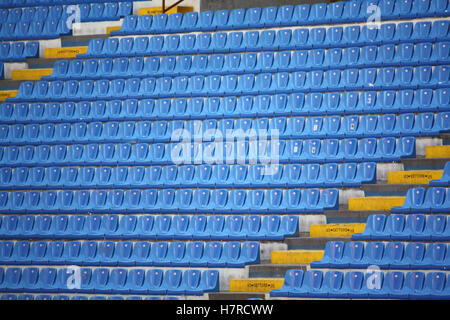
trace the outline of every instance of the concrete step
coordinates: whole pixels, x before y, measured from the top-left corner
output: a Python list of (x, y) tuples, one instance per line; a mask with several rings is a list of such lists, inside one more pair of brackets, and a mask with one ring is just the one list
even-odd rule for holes
[(442, 170), (444, 167), (447, 161), (450, 161), (450, 159), (448, 158), (435, 158), (415, 157), (417, 158), (403, 159), (402, 158), (402, 162), (405, 170)]
[(3, 90), (16, 90), (19, 88), (20, 84), (23, 81), (13, 80), (0, 80), (0, 89)]
[(263, 299), (267, 298), (265, 293), (251, 292), (219, 292), (217, 293), (209, 293), (209, 300), (247, 300), (250, 298), (258, 298)]
[(99, 34), (97, 35), (78, 35), (72, 36), (74, 35), (66, 36), (62, 36), (61, 39), (62, 47), (73, 46), (86, 46), (89, 44), (90, 40), (97, 38), (106, 39), (110, 37), (110, 35), (108, 34)]
[(421, 187), (428, 188), (430, 184), (414, 184), (416, 183), (400, 184), (379, 183), (375, 184), (371, 184), (363, 185), (362, 188), (364, 191), (366, 197), (377, 196), (389, 195), (394, 196), (405, 196), (408, 189), (412, 188)]
[(390, 211), (388, 210), (366, 211), (368, 210), (350, 210), (346, 207), (342, 207), (338, 210), (328, 210), (323, 213), (327, 219), (327, 223), (365, 223), (369, 215), (376, 214), (381, 214), (390, 215)]
[(278, 264), (264, 263), (266, 264), (252, 265), (249, 266), (249, 276), (250, 278), (273, 277), (280, 278), (285, 276), (287, 270), (293, 269), (297, 269), (301, 270), (306, 271), (308, 265), (304, 264)]
[(287, 238), (283, 241), (288, 245), (289, 250), (301, 249), (314, 250), (324, 250), (327, 242), (332, 241), (340, 241), (347, 242), (352, 240), (348, 237), (315, 237), (317, 238), (306, 236), (302, 237), (294, 238)]
[[(26, 61), (29, 67), (32, 68), (37, 68), (35, 67), (44, 68), (53, 68), (56, 61), (60, 60), (62, 59), (56, 58), (33, 58), (31, 59), (27, 59)], [(76, 58), (64, 58), (64, 60), (70, 61)]]

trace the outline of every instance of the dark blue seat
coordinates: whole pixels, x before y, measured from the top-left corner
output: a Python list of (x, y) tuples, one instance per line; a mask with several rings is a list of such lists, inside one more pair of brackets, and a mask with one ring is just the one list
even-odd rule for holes
[(57, 278), (57, 269), (55, 268), (46, 268), (48, 267), (40, 269), (38, 282), (36, 287), (38, 292), (45, 293), (54, 293), (58, 292), (58, 284), (56, 280)]
[(432, 243), (427, 246), (425, 254), (420, 264), (420, 268), (429, 269), (445, 269), (445, 263), (446, 255), (448, 255), (447, 250), (448, 249), (445, 243)]
[(423, 297), (425, 286), (425, 273), (423, 272), (408, 272), (405, 277), (402, 295), (402, 298), (407, 296), (410, 299), (420, 299)]
[(447, 282), (446, 279), (446, 274), (442, 272), (431, 272), (427, 274), (425, 281), (425, 288), (423, 298), (428, 299), (448, 299), (449, 295), (450, 282), (447, 277)]

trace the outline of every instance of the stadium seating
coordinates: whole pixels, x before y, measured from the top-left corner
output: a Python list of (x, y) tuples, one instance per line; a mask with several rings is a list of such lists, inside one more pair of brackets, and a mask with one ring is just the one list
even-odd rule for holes
[(302, 270), (289, 270), (286, 274), (284, 283), (282, 288), (270, 291), (271, 297), (293, 297), (316, 298), (384, 299), (437, 299), (442, 300), (450, 298), (449, 293), (450, 281), (444, 272), (433, 272), (427, 273), (415, 271), (406, 272), (396, 271), (381, 272), (379, 271), (369, 271), (365, 273), (360, 271), (329, 271), (325, 272), (318, 270), (312, 270), (305, 272)]
[(432, 187), (426, 190), (423, 188), (412, 188), (408, 190), (404, 204), (400, 207), (394, 207), (390, 210), (395, 213), (407, 213), (411, 212), (428, 213), (446, 213), (450, 212), (450, 205), (448, 202), (450, 199), (450, 197), (447, 198), (447, 189), (442, 187)]
[(287, 213), (291, 212), (318, 213), (338, 207), (338, 189), (318, 189), (310, 188), (303, 191), (299, 189), (248, 190), (242, 189), (240, 194), (234, 195), (234, 192), (227, 189), (165, 189), (161, 190), (153, 189), (143, 189), (123, 190), (119, 189), (103, 190), (81, 190), (77, 191), (69, 190), (54, 191), (50, 190), (44, 191), (22, 191), (0, 192), (1, 204), (0, 213), (51, 213), (57, 210), (61, 213), (107, 213), (111, 212), (148, 213), (228, 213), (232, 212), (239, 213)]
[(299, 227), (298, 217), (291, 215), (268, 215), (263, 217), (259, 215), (249, 215), (245, 216), (239, 215), (226, 216), (222, 215), (207, 216), (203, 215), (187, 216), (172, 216), (163, 215), (159, 216), (109, 215), (95, 215), (88, 217), (81, 215), (66, 215), (61, 214), (57, 216), (41, 215), (36, 217), (32, 215), (4, 215), (0, 221), (0, 234), (3, 239), (22, 239), (25, 235), (32, 239), (145, 239), (204, 240), (282, 240), (286, 237), (297, 235)]
[[(129, 16), (120, 30), (112, 33), (114, 35), (126, 35), (135, 34), (191, 32), (254, 28), (277, 27), (334, 23), (342, 23), (366, 21), (370, 18), (370, 12), (366, 6), (370, 2), (360, 1), (346, 1), (348, 2), (304, 4), (275, 7), (241, 9), (210, 11), (204, 11), (200, 13), (189, 13), (175, 17), (164, 14), (156, 15), (154, 19), (148, 19), (149, 16)], [(380, 1), (382, 5), (378, 6), (382, 20), (413, 18), (417, 17), (448, 16), (450, 9), (445, 1), (404, 1), (398, 4), (388, 1)], [(371, 1), (370, 3), (378, 3), (378, 1)], [(147, 23), (140, 23), (141, 19)]]
[[(391, 23), (382, 23), (379, 31), (376, 27), (353, 25), (338, 29), (340, 37), (336, 37), (334, 27), (327, 27), (299, 28), (289, 31), (261, 30), (222, 32), (214, 34), (206, 32), (197, 34), (140, 36), (135, 39), (132, 37), (103, 39), (97, 38), (90, 40), (88, 51), (84, 54), (78, 55), (79, 58), (91, 58), (147, 56), (152, 56), (166, 54), (196, 54), (238, 52), (248, 52), (266, 50), (279, 50), (340, 48), (364, 46), (387, 46), (399, 43), (408, 43), (412, 46), (412, 42), (448, 41), (449, 22), (445, 20), (425, 21), (425, 26), (418, 24), (414, 25), (409, 22), (402, 22), (397, 26)], [(376, 56), (368, 47), (365, 57)], [(380, 48), (383, 54), (386, 47)], [(405, 49), (400, 46), (402, 53)], [(146, 30), (146, 34), (150, 33)]]
[(8, 42), (2, 42), (0, 46), (0, 61), (5, 62), (17, 62), (24, 61), (28, 58), (38, 58), (39, 54), (39, 42), (35, 41), (30, 41), (25, 43), (20, 41), (10, 43)]
[[(444, 112), (438, 117), (431, 113), (423, 113), (416, 116), (410, 113), (400, 115), (388, 114), (380, 116), (368, 115), (361, 116), (297, 117), (277, 117), (270, 119), (254, 119), (246, 118), (211, 121), (211, 119), (182, 121), (182, 120), (157, 121), (151, 122), (147, 120), (137, 121), (122, 121), (61, 123), (38, 123), (1, 125), (1, 134), (0, 139), (3, 145), (17, 145), (66, 144), (75, 142), (82, 143), (106, 143), (133, 142), (138, 138), (140, 142), (157, 143), (183, 141), (183, 136), (176, 137), (171, 128), (183, 130), (192, 135), (195, 140), (209, 142), (218, 136), (227, 137), (227, 130), (232, 128), (243, 131), (233, 133), (236, 138), (251, 136), (256, 136), (259, 130), (266, 130), (268, 138), (277, 135), (279, 139), (307, 139), (377, 138), (388, 136), (400, 137), (409, 136), (435, 136), (450, 130), (450, 121), (439, 121), (443, 118), (450, 118), (450, 112)], [(222, 127), (226, 123), (228, 127)], [(41, 108), (41, 106), (32, 105)]]
[(428, 244), (417, 242), (410, 242), (406, 244), (396, 241), (386, 244), (378, 241), (365, 243), (357, 241), (352, 241), (345, 244), (332, 242), (328, 242), (325, 250), (325, 254), (323, 260), (310, 263), (312, 268), (365, 269), (375, 265), (382, 269), (388, 269), (437, 270), (447, 270), (450, 256), (447, 252), (449, 252), (446, 244), (437, 242)]
[[(347, 92), (313, 93), (303, 94), (303, 93), (247, 96), (237, 98), (233, 97), (187, 98), (163, 99), (159, 100), (145, 99), (139, 101), (135, 99), (114, 100), (110, 101), (101, 100), (92, 102), (86, 101), (57, 103), (59, 102), (45, 103), (40, 102), (30, 103), (19, 103), (15, 104), (8, 102), (1, 104), (2, 123), (18, 123), (42, 122), (51, 121), (55, 123), (62, 122), (78, 122), (80, 118), (86, 121), (101, 121), (105, 115), (108, 119), (117, 121), (126, 120), (187, 120), (191, 118), (201, 120), (206, 118), (219, 119), (232, 116), (252, 117), (257, 115), (261, 117), (286, 116), (320, 116), (329, 115), (412, 112), (416, 111), (423, 112), (450, 111), (449, 102), (450, 92), (445, 88), (435, 90), (421, 89), (416, 91), (413, 102), (406, 106), (401, 103), (401, 97), (409, 92), (401, 90), (397, 93), (390, 91)], [(438, 123), (434, 125), (443, 128), (447, 127), (448, 118), (438, 113), (435, 117)], [(387, 130), (396, 125), (392, 118), (385, 120)], [(405, 124), (414, 126), (414, 119), (410, 115)], [(301, 122), (298, 127), (302, 128)]]
[(66, 1), (60, 4), (54, 2), (44, 3), (41, 1), (34, 1), (34, 5), (29, 2), (30, 7), (21, 8), (20, 3), (14, 8), (7, 9), (9, 4), (2, 3), (0, 14), (2, 18), (0, 25), (0, 40), (21, 40), (50, 39), (57, 38), (61, 35), (71, 34), (71, 28), (67, 23), (70, 19), (75, 20), (74, 16), (79, 13), (80, 22), (106, 21), (117, 20), (132, 13), (132, 2), (108, 2), (88, 3), (74, 2), (79, 6), (75, 7)]
[[(339, 164), (335, 163), (326, 164), (293, 164), (274, 166), (272, 174), (271, 169), (263, 165), (209, 165), (153, 166), (90, 167), (0, 167), (0, 189), (5, 190), (23, 189), (25, 187), (32, 189), (60, 188), (69, 187), (76, 189), (83, 188), (160, 187), (200, 187), (205, 188), (218, 186), (249, 187), (321, 187), (358, 186), (368, 183), (374, 183), (376, 179), (376, 164), (371, 162), (358, 164), (354, 163)], [(220, 170), (227, 173), (222, 180), (218, 180)]]
[[(27, 62), (32, 70), (50, 42), (69, 48), (76, 45), (78, 54), (53, 59), (53, 69), (40, 79), (20, 81), (16, 95), (2, 91), (0, 107), (0, 300), (132, 300), (221, 299), (233, 292), (255, 301), (265, 292), (274, 299), (450, 299), (450, 203), (447, 199), (450, 165), (445, 165), (442, 178), (408, 189), (403, 205), (372, 214), (356, 211), (351, 200), (363, 193), (374, 203), (397, 187), (384, 179), (394, 168), (438, 170), (448, 156), (447, 146), (450, 129), (450, 6), (448, 0), (358, 0), (247, 8), (229, 8), (216, 11), (161, 13), (146, 4), (117, 0), (7, 0), (0, 2), (0, 77), (9, 75), (12, 62)], [(79, 11), (81, 27), (105, 29), (108, 35), (72, 36), (70, 23)], [(276, 277), (281, 267), (301, 263), (310, 263), (304, 270), (288, 269), (283, 280)], [(430, 146), (443, 148), (434, 160), (421, 159)], [(401, 203), (402, 186), (391, 201)], [(380, 21), (373, 21), (374, 8), (379, 9)], [(81, 275), (81, 283), (74, 279), (75, 272)], [(264, 262), (264, 272), (254, 267)], [(276, 260), (279, 253), (288, 261)]]
[[(259, 263), (260, 246), (258, 242), (243, 242), (232, 241), (224, 243), (215, 241), (205, 243), (198, 241), (187, 243), (183, 241), (168, 242), (164, 241), (151, 243), (147, 242), (135, 242), (125, 241), (121, 242), (103, 241), (99, 242), (90, 240), (85, 242), (75, 241), (66, 242), (62, 241), (56, 242), (39, 241), (33, 242), (26, 241), (8, 242), (4, 241), (0, 242), (0, 262), (4, 265), (69, 265), (92, 266), (123, 266), (127, 267), (136, 266), (185, 267), (219, 267), (238, 268), (246, 265)], [(110, 231), (105, 233), (105, 237), (114, 237), (116, 232)], [(55, 243), (59, 244), (62, 249), (55, 251)], [(229, 236), (239, 238), (239, 231)]]
[(120, 294), (181, 295), (201, 295), (205, 292), (213, 292), (218, 290), (218, 270), (211, 270), (201, 271), (193, 269), (183, 271), (179, 269), (164, 270), (160, 269), (137, 269), (131, 270), (115, 268), (110, 270), (106, 268), (81, 268), (82, 279), (80, 288), (76, 288), (68, 279), (75, 271), (63, 268), (59, 269), (46, 267), (41, 269), (30, 267), (11, 267), (9, 268), (1, 268), (4, 275), (0, 284), (0, 292), (35, 292), (58, 293), (85, 293)]
[[(298, 50), (267, 52), (258, 56), (253, 52), (207, 54), (196, 56), (183, 55), (175, 56), (155, 56), (146, 58), (140, 57), (121, 57), (111, 61), (111, 58), (93, 58), (86, 60), (77, 59), (74, 61), (58, 60), (52, 75), (44, 78), (50, 80), (61, 80), (72, 79), (83, 80), (87, 79), (144, 78), (150, 76), (160, 77), (167, 76), (226, 74), (243, 74), (265, 72), (275, 73), (280, 71), (287, 72), (335, 68), (337, 69), (354, 68), (386, 67), (415, 66), (434, 64), (447, 64), (449, 57), (449, 42), (435, 42), (434, 44), (428, 43), (404, 43), (396, 45), (351, 47), (345, 48)], [(105, 73), (106, 65), (113, 62), (110, 72)], [(396, 53), (389, 56), (384, 53), (388, 49)], [(70, 69), (75, 63), (80, 65), (76, 70)], [(371, 61), (370, 54), (375, 57)], [(398, 70), (409, 70), (404, 68)]]
[(446, 215), (438, 214), (429, 215), (419, 214), (403, 215), (405, 214), (394, 214), (387, 217), (381, 214), (377, 214), (369, 216), (364, 232), (359, 234), (352, 235), (352, 239), (357, 240), (391, 240), (432, 241), (449, 241), (450, 224)]

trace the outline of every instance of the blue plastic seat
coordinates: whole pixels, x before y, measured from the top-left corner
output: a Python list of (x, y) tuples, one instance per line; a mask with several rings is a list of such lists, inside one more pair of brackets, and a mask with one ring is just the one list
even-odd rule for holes
[(446, 282), (446, 274), (442, 272), (429, 272), (426, 276), (425, 282), (425, 286), (422, 298), (429, 299), (441, 299), (448, 298), (448, 293), (449, 283), (448, 278)]
[(353, 268), (367, 268), (373, 265), (377, 265), (381, 268), (383, 268), (383, 260), (384, 251), (385, 247), (383, 242), (370, 242), (366, 244), (362, 258), (357, 262), (353, 262), (352, 265)]
[(400, 242), (390, 242), (385, 245), (385, 250), (382, 261), (379, 265), (386, 269), (393, 268), (404, 265), (402, 261), (404, 257), (405, 246), (404, 243)]
[(303, 282), (301, 287), (294, 287), (289, 293), (289, 297), (320, 297), (324, 295), (321, 292), (321, 287), (323, 279), (323, 271), (317, 271), (309, 270), (304, 274), (303, 278)]
[(213, 23), (213, 21), (215, 13), (214, 11), (201, 11), (200, 14), (198, 22), (196, 26), (196, 29), (199, 31), (209, 31), (214, 30)]
[(301, 270), (292, 269), (287, 271), (286, 272), (284, 280), (283, 285), (280, 289), (275, 289), (270, 291), (270, 296), (273, 297), (289, 297), (293, 290), (294, 290), (301, 287), (303, 282), (304, 272), (305, 271)]
[(234, 9), (230, 11), (228, 22), (225, 28), (226, 29), (240, 29), (245, 26), (245, 22), (246, 10), (241, 8), (237, 9)]
[(352, 235), (352, 239), (359, 240), (369, 240), (386, 239), (387, 235), (383, 233), (385, 227), (386, 219), (386, 215), (376, 214), (369, 216), (363, 233), (356, 234)]
[(151, 256), (150, 255), (151, 249), (151, 245), (149, 242), (143, 241), (142, 242), (138, 242), (134, 245), (130, 259), (130, 263), (137, 265), (135, 266), (150, 265), (152, 264)]
[(427, 246), (425, 254), (419, 268), (430, 269), (445, 269), (445, 261), (447, 253), (447, 246), (443, 243), (432, 243)]
[(57, 269), (55, 268), (46, 268), (48, 267), (40, 269), (39, 273), (39, 277), (37, 285), (38, 292), (43, 292), (56, 293), (58, 290), (58, 284), (56, 280), (57, 278)]
[(324, 257), (319, 261), (317, 261), (311, 262), (311, 267), (314, 268), (328, 268), (333, 266), (339, 264), (339, 263), (343, 256), (344, 248), (344, 243), (341, 241), (328, 241), (325, 247)]
[[(191, 31), (195, 31), (196, 29), (197, 24), (199, 20), (199, 16), (198, 12), (187, 12), (182, 16), (182, 20), (181, 24), (178, 28), (179, 31), (185, 31), (183, 32)], [(170, 20), (170, 15), (169, 18)]]
[(82, 244), (80, 252), (80, 260), (83, 261), (83, 265), (87, 266), (92, 265), (100, 265), (100, 262), (98, 254), (98, 249), (97, 242), (93, 241), (87, 241)]
[(262, 13), (262, 8), (256, 7), (254, 8), (248, 8), (246, 11), (244, 21), (244, 25), (248, 28), (252, 28), (261, 27), (263, 26), (260, 21)]
[(152, 25), (150, 31), (152, 33), (163, 33), (166, 29), (166, 27), (168, 19), (168, 14), (162, 13), (154, 16), (153, 19)]
[(163, 281), (161, 285), (161, 289), (163, 289), (166, 293), (170, 295), (170, 294), (174, 295), (179, 294), (181, 287), (180, 289), (182, 282), (182, 271), (178, 269), (171, 269), (173, 270), (169, 270), (165, 271)]
[(426, 190), (423, 188), (412, 188), (408, 190), (405, 200), (404, 204), (400, 207), (394, 207), (390, 210), (393, 212), (398, 213), (421, 212), (424, 212), (424, 208), (423, 206), (425, 198)]
[[(385, 274), (380, 272), (376, 272), (373, 276), (376, 277), (380, 277), (382, 280), (382, 284), (380, 288), (376, 286), (372, 289), (368, 288), (363, 291), (367, 292), (369, 298), (381, 299), (392, 298), (402, 299), (408, 297), (401, 293), (402, 291), (404, 279), (404, 273), (397, 271), (390, 271)], [(369, 281), (369, 278), (366, 273), (366, 281)]]

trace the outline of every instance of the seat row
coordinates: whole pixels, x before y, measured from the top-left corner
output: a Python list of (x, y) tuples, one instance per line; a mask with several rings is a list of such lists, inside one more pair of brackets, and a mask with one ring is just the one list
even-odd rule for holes
[(397, 213), (425, 213), (429, 212), (436, 213), (442, 212), (446, 213), (450, 212), (450, 196), (447, 196), (447, 189), (443, 187), (433, 187), (426, 189), (422, 187), (417, 188), (410, 188), (407, 192), (405, 200), (402, 206), (398, 207), (392, 207), (390, 212)]
[[(77, 270), (65, 268), (58, 269), (54, 268), (16, 267), (0, 268), (0, 292), (53, 293), (93, 293), (171, 295), (202, 295), (206, 292), (219, 292), (219, 270), (207, 270), (203, 271), (195, 269), (184, 270), (178, 269), (163, 270), (159, 269), (135, 269), (115, 268), (110, 270), (106, 268), (82, 268)], [(77, 273), (82, 281), (76, 281)]]
[(179, 298), (175, 296), (168, 296), (163, 298), (158, 296), (149, 296), (151, 297), (143, 296), (127, 296), (113, 295), (108, 297), (104, 296), (94, 295), (90, 296), (82, 295), (75, 295), (71, 296), (65, 295), (51, 295), (39, 294), (35, 295), (29, 294), (5, 294), (0, 296), (0, 300), (178, 300)]
[(60, 35), (67, 35), (71, 33), (71, 29), (67, 25), (65, 19), (57, 20), (53, 19), (51, 20), (39, 21), (25, 22), (21, 22), (15, 23), (11, 22), (0, 24), (0, 40), (4, 41), (33, 40), (52, 39), (60, 37)]
[(361, 29), (359, 25), (323, 27), (305, 28), (270, 30), (255, 30), (243, 32), (239, 31), (210, 33), (206, 32), (195, 34), (173, 35), (161, 35), (117, 38), (112, 37), (107, 39), (97, 38), (90, 40), (87, 52), (76, 57), (81, 58), (91, 58), (147, 56), (170, 54), (178, 55), (183, 54), (239, 52), (269, 50), (292, 50), (296, 49), (350, 47), (370, 45), (381, 45), (406, 42), (423, 42), (448, 41), (448, 36), (450, 29), (450, 22), (446, 20), (437, 20), (433, 22), (425, 21), (416, 23), (410, 22), (402, 22), (397, 25), (393, 23), (382, 23), (380, 29), (372, 25), (364, 25)]
[(167, 242), (163, 241), (154, 243), (142, 242), (133, 243), (128, 241), (114, 243), (110, 241), (99, 242), (95, 241), (48, 242), (44, 241), (35, 242), (23, 241), (13, 242), (0, 242), (0, 264), (5, 265), (68, 265), (91, 266), (146, 266), (177, 267), (242, 268), (246, 265), (258, 264), (260, 260), (260, 249), (259, 242), (247, 242), (243, 243), (231, 241), (226, 243), (216, 242), (191, 242), (187, 244), (183, 241)]
[(441, 178), (440, 179), (432, 180), (429, 183), (430, 186), (449, 187), (450, 187), (450, 162), (447, 162), (444, 167), (443, 174)]
[[(27, 7), (46, 6), (67, 5), (71, 4), (92, 3), (104, 3), (106, 0), (5, 0), (0, 3), (0, 8), (20, 8)], [(108, 2), (122, 2), (122, 0), (108, 0)]]
[(165, 56), (141, 57), (99, 58), (83, 59), (65, 60), (59, 60), (55, 62), (52, 74), (43, 78), (43, 80), (67, 80), (72, 79), (83, 80), (88, 79), (123, 78), (157, 76), (201, 75), (216, 74), (272, 72), (336, 68), (359, 67), (403, 66), (407, 65), (448, 64), (450, 53), (450, 42), (438, 42), (434, 44), (427, 42), (415, 44), (411, 43), (391, 44), (379, 46), (372, 46), (341, 48), (267, 52), (256, 53), (252, 52), (226, 54)]
[(163, 14), (126, 17), (121, 29), (112, 33), (114, 35), (183, 32), (208, 31), (220, 30), (273, 27), (309, 25), (366, 21), (370, 18), (369, 6), (378, 4), (382, 20), (437, 16), (447, 16), (449, 9), (446, 0), (428, 0), (424, 1), (414, 0), (408, 0), (399, 2), (383, 0), (379, 1), (355, 1), (328, 3), (323, 3), (276, 6), (272, 6), (261, 8), (240, 9), (211, 11), (195, 12), (170, 14)]
[(115, 165), (152, 165), (205, 163), (210, 164), (257, 164), (345, 162), (353, 162), (382, 161), (386, 162), (415, 157), (415, 137), (383, 137), (378, 140), (374, 138), (364, 138), (359, 140), (355, 138), (337, 139), (282, 140), (262, 141), (254, 140), (235, 143), (228, 141), (224, 143), (220, 141), (201, 143), (197, 142), (169, 143), (156, 143), (152, 144), (144, 143), (133, 144), (127, 143), (117, 144), (109, 143), (101, 144), (93, 143), (85, 145), (77, 144), (8, 146), (4, 147), (0, 146), (0, 167), (44, 166)]
[(311, 268), (327, 268), (350, 269), (364, 269), (375, 266), (381, 269), (393, 269), (444, 270), (450, 270), (450, 250), (446, 243), (438, 243), (434, 242), (429, 244), (417, 242), (411, 242), (406, 245), (401, 242), (388, 242), (386, 245), (382, 242), (368, 242), (368, 243), (353, 241), (347, 242), (344, 247), (344, 242), (338, 241), (332, 241), (327, 243), (325, 250), (324, 257), (319, 261), (311, 262)]
[(7, 62), (11, 62), (24, 61), (28, 58), (39, 58), (39, 42), (35, 41), (25, 42), (18, 41), (13, 43), (5, 42), (0, 43), (0, 61)]
[(123, 121), (62, 123), (0, 125), (0, 145), (30, 145), (76, 143), (120, 143), (137, 141), (150, 143), (173, 142), (181, 141), (187, 137), (198, 142), (204, 142), (227, 138), (240, 139), (272, 139), (276, 135), (279, 139), (352, 138), (394, 136), (435, 136), (450, 130), (450, 111), (436, 114), (430, 113), (420, 113), (416, 116), (412, 113), (405, 113), (398, 116), (394, 114), (354, 116), (300, 117), (251, 118), (198, 120)]
[(114, 212), (123, 213), (220, 213), (319, 213), (325, 210), (337, 209), (339, 204), (339, 193), (337, 189), (322, 189), (311, 188), (302, 190), (298, 189), (254, 189), (250, 190), (242, 189), (233, 190), (225, 189), (142, 189), (124, 190), (120, 189), (104, 190), (69, 190), (23, 191), (0, 192), (0, 213), (110, 213)]
[(14, 168), (8, 167), (0, 168), (0, 189), (7, 190), (21, 189), (72, 188), (85, 188), (158, 187), (162, 188), (185, 187), (231, 187), (235, 188), (244, 187), (342, 187), (353, 187), (368, 183), (376, 183), (376, 164), (372, 162), (367, 163), (351, 163), (339, 164), (335, 163), (323, 164), (293, 164), (268, 167), (264, 165), (214, 165), (204, 164), (200, 165), (140, 166), (98, 167), (18, 167)]
[(390, 271), (385, 273), (378, 271), (369, 271), (365, 273), (361, 271), (351, 271), (347, 272), (339, 271), (329, 271), (325, 272), (318, 270), (310, 270), (306, 272), (294, 269), (286, 272), (285, 279), (282, 288), (270, 291), (270, 297), (289, 297), (322, 298), (373, 299), (432, 299), (445, 300), (450, 299), (450, 277), (446, 282), (447, 275), (443, 272), (431, 272), (427, 273), (414, 271), (408, 272)]
[(348, 114), (386, 113), (423, 112), (439, 112), (436, 116), (436, 120), (444, 128), (440, 119), (442, 111), (450, 111), (450, 88), (434, 89), (372, 91), (354, 92), (301, 93), (266, 95), (254, 95), (200, 98), (150, 99), (129, 99), (105, 101), (106, 100), (72, 102), (26, 103), (0, 103), (0, 123), (30, 123), (96, 121), (157, 120), (219, 119), (224, 118), (253, 117), (339, 115)]
[(351, 239), (360, 240), (391, 240), (436, 241), (450, 241), (450, 220), (446, 221), (447, 219), (445, 215), (431, 215), (427, 216), (422, 214), (413, 214), (406, 216), (403, 214), (393, 214), (387, 217), (381, 214), (369, 215), (364, 232), (362, 233), (353, 234)]
[[(240, 240), (282, 240), (286, 237), (293, 236), (298, 233), (299, 225), (298, 216), (290, 215), (248, 215), (244, 216), (234, 215), (226, 216), (216, 214), (212, 216), (207, 216), (198, 214), (193, 216), (179, 215), (172, 216), (168, 215), (153, 216), (149, 215), (118, 215), (114, 214), (102, 215), (69, 215), (58, 214), (53, 216), (45, 215), (8, 215), (0, 216), (0, 233), (2, 239), (116, 239), (197, 240), (227, 240), (231, 241)], [(49, 243), (48, 252), (59, 251), (51, 246), (62, 246), (56, 242)], [(135, 245), (135, 252), (142, 251), (146, 248), (138, 249), (145, 243), (139, 242)], [(34, 243), (31, 246), (31, 251), (40, 250), (38, 244)]]
[(145, 98), (208, 97), (244, 95), (316, 92), (359, 90), (382, 90), (436, 88), (446, 87), (450, 86), (450, 65), (445, 65), (435, 66), (403, 67), (396, 68), (390, 67), (377, 69), (373, 68), (334, 70), (297, 71), (290, 73), (286, 72), (233, 75), (203, 75), (151, 78), (108, 79), (94, 80), (41, 81), (36, 82), (26, 81), (20, 84), (17, 96), (7, 99), (8, 102), (33, 102), (70, 101), (137, 98), (141, 99)]
[[(76, 9), (67, 5), (55, 5), (51, 6), (25, 7), (17, 7), (13, 9), (0, 9), (0, 20), (3, 23), (16, 23), (38, 21), (67, 19)], [(120, 18), (131, 14), (133, 6), (132, 2), (103, 2), (93, 3), (92, 2), (79, 4), (78, 6), (80, 13), (81, 22), (96, 21), (102, 21), (119, 20)]]

